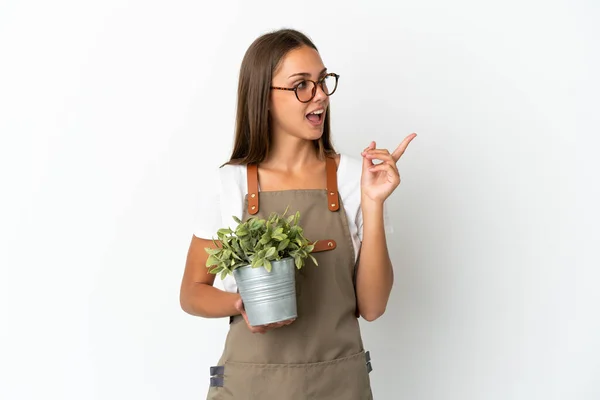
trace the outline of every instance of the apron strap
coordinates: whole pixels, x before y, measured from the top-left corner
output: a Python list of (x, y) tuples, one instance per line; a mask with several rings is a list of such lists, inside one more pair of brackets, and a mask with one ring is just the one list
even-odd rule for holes
[(339, 210), (339, 197), (337, 181), (337, 168), (335, 160), (333, 157), (326, 157), (327, 180), (328, 204), (329, 210), (333, 212)]
[(248, 214), (255, 215), (259, 210), (259, 202), (258, 179), (258, 168), (256, 164), (247, 164), (247, 173), (248, 195)]
[[(334, 158), (326, 155), (327, 193), (328, 209), (333, 212), (339, 210), (339, 196), (337, 180), (337, 166)], [(253, 215), (257, 214), (259, 210), (258, 170), (257, 164), (249, 163), (251, 164), (247, 164), (247, 176), (248, 198), (248, 214)]]
[(335, 241), (336, 240), (329, 239), (327, 240), (319, 240), (314, 243), (314, 248), (312, 252), (313, 253), (331, 250), (335, 249), (337, 245)]

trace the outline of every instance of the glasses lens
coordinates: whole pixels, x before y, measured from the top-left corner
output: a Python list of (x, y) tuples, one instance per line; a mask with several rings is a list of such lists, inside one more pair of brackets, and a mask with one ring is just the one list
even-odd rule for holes
[(309, 81), (302, 81), (297, 87), (297, 94), (300, 101), (304, 101), (305, 102), (311, 100), (313, 94), (314, 84), (313, 82)]
[(324, 92), (328, 95), (331, 95), (336, 89), (337, 83), (337, 79), (336, 77), (332, 75), (327, 75), (323, 82), (323, 88)]

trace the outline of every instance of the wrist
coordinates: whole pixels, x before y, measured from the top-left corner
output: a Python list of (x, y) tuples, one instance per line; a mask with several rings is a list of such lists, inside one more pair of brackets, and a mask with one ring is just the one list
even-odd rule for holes
[(380, 201), (369, 198), (363, 198), (361, 204), (361, 211), (362, 211), (364, 227), (365, 231), (381, 226), (383, 226), (384, 212), (384, 201)]
[(382, 209), (385, 200), (373, 199), (363, 194), (361, 197), (361, 205), (363, 209)]

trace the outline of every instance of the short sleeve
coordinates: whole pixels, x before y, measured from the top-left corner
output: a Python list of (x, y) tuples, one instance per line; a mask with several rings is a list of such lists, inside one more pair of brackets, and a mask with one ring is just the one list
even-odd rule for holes
[(221, 182), (219, 170), (215, 170), (210, 174), (200, 177), (199, 180), (201, 187), (196, 204), (194, 222), (193, 233), (197, 238), (208, 239), (216, 238), (217, 231), (222, 227), (220, 190)]
[[(393, 225), (389, 216), (387, 202), (384, 202), (383, 216), (384, 220), (384, 230), (386, 234), (390, 234), (394, 233)], [(357, 234), (361, 242), (363, 241), (363, 218), (362, 209), (359, 205), (356, 220), (356, 224), (358, 229)]]

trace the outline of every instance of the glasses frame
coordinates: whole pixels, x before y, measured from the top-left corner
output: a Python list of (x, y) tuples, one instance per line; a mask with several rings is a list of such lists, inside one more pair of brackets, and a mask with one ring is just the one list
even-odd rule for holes
[[(312, 82), (313, 86), (312, 94), (309, 100), (304, 101), (300, 100), (297, 91), (299, 86), (302, 82), (298, 83), (295, 87), (291, 88), (272, 86), (269, 88), (279, 90), (294, 91), (297, 99), (299, 101), (302, 103), (307, 103), (313, 100), (316, 94), (317, 90), (317, 86), (321, 86), (322, 91), (329, 97), (337, 91), (338, 82), (340, 75), (335, 73), (326, 74), (316, 82), (312, 80), (308, 79), (304, 79), (303, 82)], [(330, 93), (328, 95), (323, 87), (324, 80), (329, 76), (333, 76), (336, 78), (335, 83), (335, 89)]]

